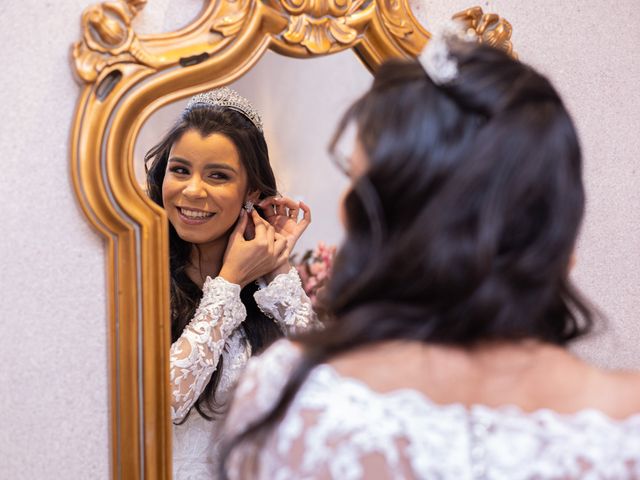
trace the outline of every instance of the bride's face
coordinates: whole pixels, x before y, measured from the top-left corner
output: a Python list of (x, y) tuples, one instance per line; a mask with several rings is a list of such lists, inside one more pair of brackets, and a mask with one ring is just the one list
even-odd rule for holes
[(238, 152), (232, 141), (224, 135), (215, 133), (203, 138), (197, 130), (188, 130), (173, 146), (170, 152), (162, 188), (163, 203), (170, 222), (183, 240), (196, 244), (202, 244), (224, 239), (236, 221), (247, 195), (248, 185), (247, 172), (243, 165)]

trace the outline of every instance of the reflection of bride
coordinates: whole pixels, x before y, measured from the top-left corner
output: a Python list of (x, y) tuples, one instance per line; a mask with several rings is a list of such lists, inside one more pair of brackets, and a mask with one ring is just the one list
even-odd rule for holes
[[(165, 208), (170, 224), (170, 247), (172, 342), (170, 356), (170, 374), (174, 431), (174, 479), (211, 478), (215, 472), (219, 439), (217, 419), (222, 412), (229, 391), (250, 356), (263, 349), (284, 333), (307, 328), (316, 321), (295, 269), (290, 267), (288, 258), (295, 243), (310, 222), (310, 211), (306, 205), (284, 198), (276, 198), (277, 191), (259, 116), (247, 100), (228, 87), (193, 96), (175, 126), (146, 156), (148, 192), (153, 201)], [(254, 203), (262, 210), (265, 220), (252, 207)], [(300, 209), (304, 216), (298, 221)]]

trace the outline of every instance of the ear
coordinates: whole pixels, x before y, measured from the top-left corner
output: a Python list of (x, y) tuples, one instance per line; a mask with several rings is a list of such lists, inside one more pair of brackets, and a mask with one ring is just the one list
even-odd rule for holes
[(250, 201), (255, 204), (259, 202), (260, 192), (260, 191), (256, 189), (248, 192), (245, 201)]

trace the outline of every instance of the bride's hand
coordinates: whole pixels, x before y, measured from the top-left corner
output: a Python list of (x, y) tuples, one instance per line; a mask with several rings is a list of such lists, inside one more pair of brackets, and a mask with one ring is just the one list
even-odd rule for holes
[[(264, 212), (269, 224), (274, 227), (276, 234), (282, 235), (287, 240), (286, 256), (282, 262), (267, 277), (268, 282), (276, 276), (281, 273), (286, 273), (290, 270), (289, 258), (299, 238), (311, 222), (311, 214), (309, 206), (301, 202), (297, 202), (288, 197), (268, 197), (256, 205)], [(299, 211), (303, 212), (302, 218), (299, 219)]]
[(252, 239), (246, 240), (244, 234), (250, 222), (246, 211), (242, 210), (239, 221), (229, 237), (228, 245), (223, 258), (223, 263), (219, 276), (232, 283), (238, 284), (242, 287), (260, 277), (267, 275), (279, 266), (287, 256), (287, 241), (284, 237), (276, 232), (274, 227), (260, 217), (255, 210), (250, 213), (255, 232)]

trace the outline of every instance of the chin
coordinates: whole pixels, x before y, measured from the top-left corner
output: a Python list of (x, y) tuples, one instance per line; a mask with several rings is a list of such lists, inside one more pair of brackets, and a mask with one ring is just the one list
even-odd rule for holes
[(217, 239), (217, 236), (214, 237), (197, 232), (187, 232), (176, 229), (177, 234), (183, 241), (194, 244), (202, 244), (211, 242)]
[(182, 240), (189, 243), (198, 245), (201, 244), (205, 244), (214, 242), (224, 237), (226, 239), (230, 229), (230, 228), (221, 232), (219, 228), (212, 232), (210, 227), (208, 231), (202, 231), (205, 229), (191, 228), (185, 228), (181, 224), (178, 229), (173, 223), (175, 231)]

